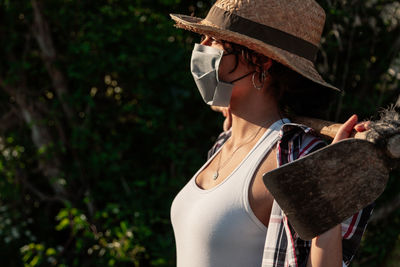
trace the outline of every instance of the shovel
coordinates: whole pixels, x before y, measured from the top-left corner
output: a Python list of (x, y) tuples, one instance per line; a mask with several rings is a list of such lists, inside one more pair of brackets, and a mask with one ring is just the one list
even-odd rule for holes
[[(355, 138), (347, 139), (326, 147), (263, 175), (263, 180), (266, 186), (282, 209), (296, 232), (304, 240), (310, 240), (345, 220), (369, 204), (375, 201), (383, 192), (387, 183), (390, 170), (400, 165), (400, 115), (392, 108), (382, 115), (381, 121), (371, 122), (371, 130), (358, 134)], [(314, 119), (297, 117), (294, 121), (311, 127), (319, 134), (325, 138), (333, 138), (341, 124)]]

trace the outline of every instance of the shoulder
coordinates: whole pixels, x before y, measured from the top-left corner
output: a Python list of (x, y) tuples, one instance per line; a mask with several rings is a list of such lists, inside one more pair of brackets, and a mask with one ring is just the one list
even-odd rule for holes
[(280, 139), (278, 143), (278, 158), (280, 162), (280, 165), (287, 163), (302, 157), (323, 147), (328, 144), (321, 138), (316, 135), (313, 129), (305, 125), (298, 124), (292, 123), (287, 123), (282, 126), (280, 132)]

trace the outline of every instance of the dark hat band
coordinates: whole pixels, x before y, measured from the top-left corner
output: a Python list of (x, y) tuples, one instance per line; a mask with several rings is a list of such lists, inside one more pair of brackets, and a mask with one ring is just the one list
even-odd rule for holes
[(239, 33), (258, 40), (304, 58), (313, 62), (315, 62), (316, 56), (318, 51), (318, 47), (311, 43), (288, 33), (282, 31), (247, 19), (220, 8), (214, 5), (210, 10), (205, 20), (206, 20), (222, 28), (223, 29)]

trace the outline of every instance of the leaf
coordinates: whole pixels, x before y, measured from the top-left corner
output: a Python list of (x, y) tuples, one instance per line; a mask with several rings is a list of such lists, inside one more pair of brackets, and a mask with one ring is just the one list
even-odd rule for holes
[(29, 264), (29, 266), (33, 266), (32, 267), (36, 266), (39, 262), (40, 258), (39, 255), (35, 255), (37, 256), (34, 256), (32, 260)]
[(60, 223), (56, 226), (56, 230), (59, 231), (65, 228), (70, 224), (70, 220), (67, 218), (63, 218), (65, 219), (62, 219)]
[(66, 217), (68, 217), (68, 211), (67, 209), (63, 209), (57, 214), (56, 219), (59, 220), (60, 220)]
[(55, 255), (56, 254), (56, 250), (53, 248), (48, 248), (46, 251), (46, 255), (49, 256)]

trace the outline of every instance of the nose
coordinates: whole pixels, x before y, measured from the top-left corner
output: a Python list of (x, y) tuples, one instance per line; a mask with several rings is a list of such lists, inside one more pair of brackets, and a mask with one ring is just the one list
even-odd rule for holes
[(204, 35), (204, 39), (200, 42), (200, 44), (208, 46), (211, 46), (212, 40), (213, 38), (207, 35)]

